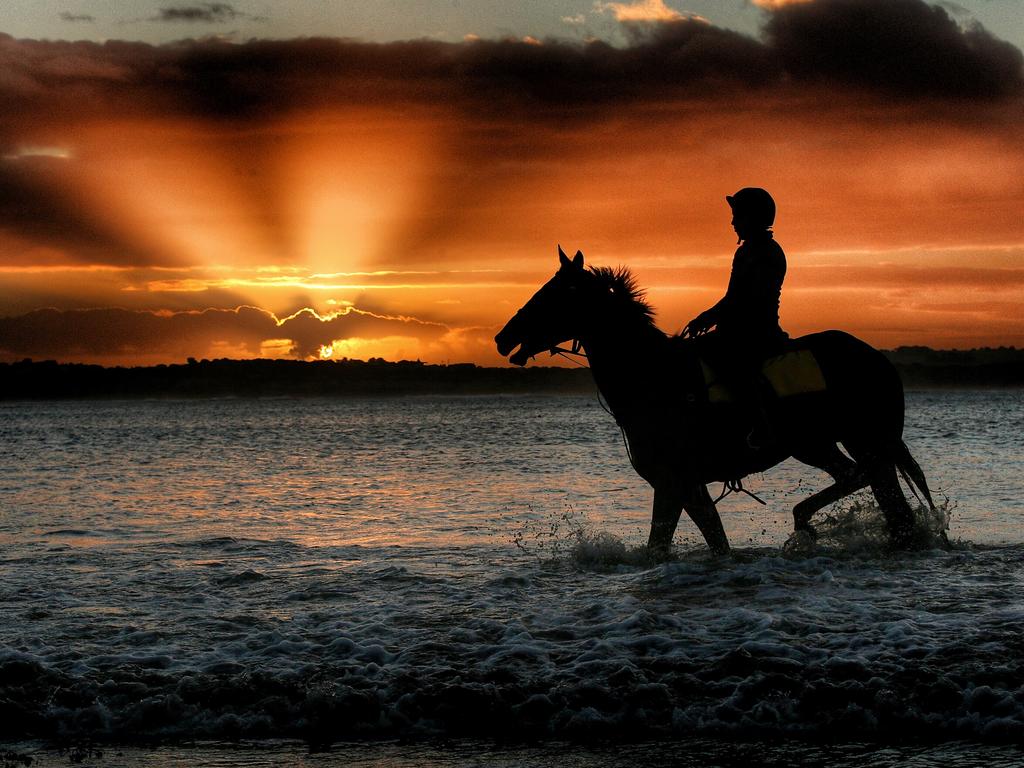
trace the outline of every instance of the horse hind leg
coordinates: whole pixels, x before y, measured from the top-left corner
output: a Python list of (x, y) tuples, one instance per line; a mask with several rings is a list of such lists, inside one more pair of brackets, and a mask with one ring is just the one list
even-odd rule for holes
[(835, 483), (796, 504), (793, 509), (794, 525), (794, 531), (806, 531), (814, 535), (814, 529), (810, 522), (811, 517), (818, 511), (826, 506), (842, 499), (867, 486), (869, 482), (861, 472), (849, 478)]
[(921, 491), (930, 507), (934, 507), (923, 472), (901, 439), (884, 448), (871, 448), (858, 443), (844, 442), (845, 447), (859, 464), (866, 468), (873, 494), (884, 516), (892, 545), (899, 549), (911, 549), (915, 540), (916, 517), (899, 483), (898, 471), (911, 480), (910, 486), (913, 491), (914, 485)]
[(794, 532), (806, 532), (813, 536), (815, 532), (809, 521), (817, 511), (867, 486), (868, 480), (865, 474), (854, 461), (843, 454), (834, 443), (819, 446), (813, 450), (794, 452), (794, 458), (801, 462), (820, 469), (830, 474), (835, 479), (835, 483), (796, 504), (793, 509)]
[[(919, 503), (925, 502), (932, 513), (936, 513), (937, 509), (931, 495), (927, 480), (921, 467), (911, 454), (905, 443), (901, 440), (894, 450), (896, 468)], [(944, 527), (937, 532), (938, 544), (947, 550), (951, 548), (946, 529), (948, 525), (948, 519)]]
[(897, 468), (912, 491), (916, 496), (919, 492), (932, 511), (936, 510), (926, 478), (920, 466), (911, 454), (905, 442), (901, 441), (895, 451), (895, 461)]
[(875, 468), (871, 473), (871, 486), (873, 494), (884, 516), (893, 546), (900, 549), (907, 549), (911, 547), (915, 525), (914, 514), (899, 485), (895, 463), (887, 463)]

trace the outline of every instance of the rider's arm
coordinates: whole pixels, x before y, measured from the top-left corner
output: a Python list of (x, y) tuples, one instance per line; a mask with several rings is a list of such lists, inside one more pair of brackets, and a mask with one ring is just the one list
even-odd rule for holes
[(683, 332), (683, 336), (691, 337), (702, 335), (707, 332), (717, 324), (719, 317), (728, 298), (728, 293), (714, 305), (700, 314), (688, 323)]
[(683, 331), (683, 336), (691, 337), (703, 335), (717, 325), (723, 314), (728, 311), (727, 307), (737, 301), (737, 271), (736, 258), (740, 253), (739, 249), (733, 261), (726, 293), (717, 303), (697, 316), (687, 324)]

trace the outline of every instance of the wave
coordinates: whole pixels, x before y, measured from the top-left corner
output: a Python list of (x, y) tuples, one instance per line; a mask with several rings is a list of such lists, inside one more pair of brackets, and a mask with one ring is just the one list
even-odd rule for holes
[[(162, 741), (300, 739), (312, 744), (401, 739), (566, 740), (585, 743), (699, 738), (845, 740), (892, 744), (908, 741), (1018, 743), (1024, 724), (1024, 663), (1019, 630), (1024, 615), (1015, 597), (1024, 546), (937, 551), (912, 556), (820, 553), (798, 558), (776, 551), (740, 550), (732, 559), (685, 552), (672, 561), (655, 565), (636, 563), (631, 548), (607, 535), (593, 534), (559, 560), (531, 561), (469, 585), (426, 579), (417, 585), (415, 570), (367, 569), (366, 577), (383, 577), (382, 590), (338, 599), (334, 592), (303, 614), (280, 619), (261, 614), (206, 611), (187, 626), (134, 632), (97, 646), (95, 653), (68, 647), (0, 648), (0, 740), (105, 740), (118, 743)], [(243, 580), (231, 589), (261, 589), (264, 582)], [(443, 589), (439, 599), (427, 599), (426, 592)]]
[[(0, 739), (104, 739), (124, 743), (158, 740), (299, 738), (312, 744), (399, 738), (464, 738), (606, 740), (662, 739), (704, 736), (842, 738), (874, 741), (947, 740), (1018, 742), (1024, 720), (1021, 660), (1003, 656), (998, 666), (951, 664), (948, 654), (970, 657), (972, 648), (960, 647), (939, 654), (909, 645), (901, 652), (849, 652), (810, 658), (778, 637), (753, 637), (709, 658), (693, 658), (683, 642), (662, 631), (665, 618), (639, 611), (618, 623), (619, 636), (572, 649), (527, 633), (473, 646), (421, 646), (398, 650), (341, 637), (317, 649), (318, 660), (311, 664), (269, 663), (275, 653), (283, 660), (309, 652), (310, 644), (285, 640), (263, 649), (263, 663), (215, 665), (207, 669), (176, 669), (166, 656), (125, 655), (106, 668), (67, 673), (28, 654), (6, 653), (0, 664), (2, 684)], [(888, 630), (900, 641), (913, 639), (913, 627), (894, 625)], [(408, 663), (419, 655), (432, 663)]]

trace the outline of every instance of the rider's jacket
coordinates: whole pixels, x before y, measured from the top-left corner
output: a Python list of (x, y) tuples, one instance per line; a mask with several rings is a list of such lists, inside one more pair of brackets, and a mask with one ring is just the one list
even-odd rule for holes
[(717, 320), (718, 332), (750, 341), (763, 340), (770, 341), (787, 337), (779, 326), (779, 310), (781, 291), (786, 271), (786, 258), (783, 250), (774, 239), (771, 231), (765, 231), (744, 241), (735, 253), (726, 295)]

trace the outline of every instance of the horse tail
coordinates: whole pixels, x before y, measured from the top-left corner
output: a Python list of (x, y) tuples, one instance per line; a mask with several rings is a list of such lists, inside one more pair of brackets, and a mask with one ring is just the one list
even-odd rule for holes
[(919, 502), (923, 497), (932, 511), (936, 509), (923, 471), (918, 463), (911, 454), (905, 442), (901, 440), (896, 448), (894, 458), (896, 466), (904, 480)]

